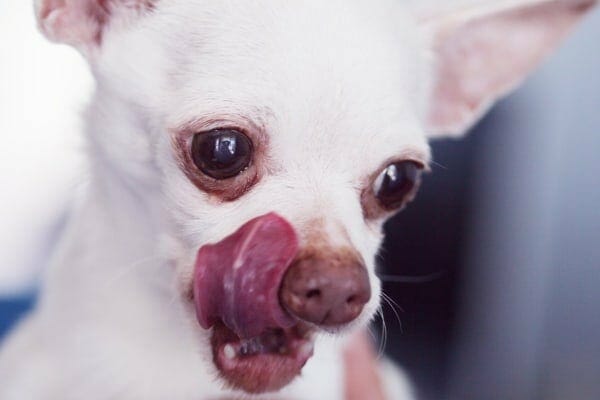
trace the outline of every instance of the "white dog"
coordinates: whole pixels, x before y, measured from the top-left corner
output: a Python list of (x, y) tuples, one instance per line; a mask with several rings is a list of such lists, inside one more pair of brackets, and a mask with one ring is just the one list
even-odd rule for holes
[[(0, 356), (0, 400), (145, 399), (405, 399), (413, 397), (401, 374), (392, 367), (356, 353), (362, 340), (347, 341), (350, 332), (362, 331), (379, 307), (380, 286), (373, 269), (384, 220), (412, 200), (430, 160), (427, 138), (462, 134), (500, 97), (513, 89), (560, 41), (593, 4), (594, 0), (514, 0), (428, 5), (400, 0), (212, 0), (37, 0), (36, 10), (41, 30), (50, 39), (75, 46), (88, 59), (98, 85), (86, 115), (90, 179), (71, 216), (69, 226), (46, 277), (37, 310), (8, 339)], [(360, 381), (373, 374), (375, 381)]]

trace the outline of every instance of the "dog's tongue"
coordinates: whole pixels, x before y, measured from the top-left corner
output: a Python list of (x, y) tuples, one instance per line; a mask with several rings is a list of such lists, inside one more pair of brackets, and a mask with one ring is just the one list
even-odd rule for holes
[(296, 322), (282, 309), (279, 302), (278, 293), (283, 276), (298, 251), (298, 240), (293, 228), (286, 220), (273, 212), (249, 221), (230, 236), (215, 244), (207, 245), (200, 248), (196, 260), (194, 282), (194, 299), (198, 321), (203, 328), (208, 329), (220, 320), (241, 338), (251, 338), (259, 335), (269, 328), (289, 328)]

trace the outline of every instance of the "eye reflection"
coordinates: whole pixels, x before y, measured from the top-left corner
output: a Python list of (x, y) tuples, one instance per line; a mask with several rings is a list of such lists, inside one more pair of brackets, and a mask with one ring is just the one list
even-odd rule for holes
[(384, 170), (376, 180), (374, 184), (374, 192), (377, 199), (382, 207), (389, 210), (400, 208), (410, 201), (420, 181), (422, 172), (422, 166), (415, 162), (411, 161), (403, 161), (391, 164)]
[(203, 133), (199, 133), (194, 136), (191, 149), (192, 155), (192, 159), (195, 165), (201, 172), (210, 177), (221, 180), (231, 178), (241, 173), (249, 167), (253, 156), (253, 149), (252, 142), (244, 133), (231, 129), (223, 130), (219, 129)]

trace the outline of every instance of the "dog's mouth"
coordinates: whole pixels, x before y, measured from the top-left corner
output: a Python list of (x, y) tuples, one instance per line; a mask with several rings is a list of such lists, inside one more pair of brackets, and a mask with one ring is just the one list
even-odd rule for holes
[(213, 328), (211, 342), (214, 362), (223, 377), (236, 388), (241, 389), (249, 393), (261, 393), (278, 390), (290, 383), (300, 372), (313, 353), (313, 342), (311, 330), (305, 326), (300, 324), (288, 329), (278, 328), (267, 329), (264, 333), (250, 339), (242, 339), (222, 323), (218, 323)]
[(281, 305), (279, 299), (279, 290), (284, 275), (298, 251), (298, 240), (295, 232), (289, 223), (278, 215), (271, 213), (248, 222), (231, 235), (217, 243), (203, 246), (199, 249), (195, 267), (194, 282), (194, 303), (198, 321), (204, 329), (212, 329), (211, 343), (214, 363), (223, 377), (233, 388), (252, 393), (260, 393), (279, 390), (300, 374), (302, 368), (312, 355), (313, 347), (310, 329), (303, 323), (288, 314)]

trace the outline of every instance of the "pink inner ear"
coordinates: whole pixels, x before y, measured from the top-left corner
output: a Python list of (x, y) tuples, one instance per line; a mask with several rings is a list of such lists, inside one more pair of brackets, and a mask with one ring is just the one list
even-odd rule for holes
[(436, 44), (437, 62), (436, 79), (428, 122), (431, 135), (462, 133), (478, 120), (496, 100), (519, 84), (558, 44), (574, 24), (595, 2), (589, 0), (580, 2), (566, 1), (551, 1), (487, 15), (469, 20), (461, 24), (456, 28), (439, 36)]
[(40, 27), (49, 39), (78, 46), (100, 45), (103, 30), (109, 22), (112, 15), (118, 10), (131, 11), (139, 11), (152, 8), (157, 0), (38, 0), (38, 17)]

